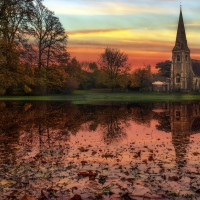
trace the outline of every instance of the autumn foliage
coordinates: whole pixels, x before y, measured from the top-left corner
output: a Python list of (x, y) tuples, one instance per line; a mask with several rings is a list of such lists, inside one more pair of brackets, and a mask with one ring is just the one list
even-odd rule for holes
[(138, 80), (140, 73), (132, 80), (133, 76), (129, 75), (130, 65), (128, 62), (128, 55), (116, 48), (105, 48), (104, 52), (100, 54), (99, 58), (98, 65), (94, 62), (80, 62), (75, 58), (71, 58), (67, 48), (68, 36), (58, 17), (44, 5), (42, 0), (2, 0), (0, 3), (0, 95), (36, 95), (59, 94), (67, 94), (76, 89), (109, 88), (113, 91), (115, 89), (126, 89), (130, 81), (134, 84), (143, 89), (149, 82), (150, 74), (144, 76), (145, 81)]

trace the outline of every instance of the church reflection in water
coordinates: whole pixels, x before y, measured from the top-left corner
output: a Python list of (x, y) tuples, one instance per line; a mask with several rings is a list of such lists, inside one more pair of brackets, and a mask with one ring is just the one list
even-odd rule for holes
[(155, 104), (154, 106), (155, 110), (159, 108), (165, 113), (165, 115), (166, 119), (165, 124), (168, 118), (171, 132), (172, 136), (172, 143), (174, 147), (176, 156), (176, 161), (178, 166), (181, 167), (185, 166), (187, 162), (186, 156), (188, 144), (190, 143), (190, 136), (197, 133), (200, 133), (200, 102), (188, 102), (184, 101), (186, 102), (163, 103), (157, 105), (157, 108)]
[(0, 163), (14, 164), (17, 150), (23, 142), (27, 150), (39, 148), (43, 149), (50, 148), (53, 144), (53, 140), (56, 140), (54, 144), (70, 141), (70, 135), (76, 135), (84, 126), (90, 133), (97, 131), (101, 132), (103, 138), (102, 142), (103, 142), (109, 145), (115, 142), (120, 142), (123, 138), (127, 140), (128, 138), (126, 133), (132, 121), (133, 122), (139, 125), (149, 127), (152, 120), (156, 120), (158, 123), (155, 128), (158, 131), (171, 132), (172, 136), (172, 141), (175, 151), (177, 166), (182, 167), (187, 164), (187, 149), (190, 142), (190, 136), (197, 133), (200, 133), (200, 102), (185, 102), (155, 103), (145, 103), (111, 104), (85, 105), (74, 105), (68, 102), (31, 102), (27, 103), (19, 102), (1, 102), (0, 107)]
[(170, 107), (170, 118), (171, 124), (172, 138), (172, 142), (174, 146), (176, 154), (176, 160), (178, 165), (183, 167), (186, 163), (185, 154), (186, 156), (186, 150), (188, 145), (190, 141), (190, 136), (193, 134), (200, 132), (200, 103), (185, 103), (181, 102), (183, 103), (173, 103)]

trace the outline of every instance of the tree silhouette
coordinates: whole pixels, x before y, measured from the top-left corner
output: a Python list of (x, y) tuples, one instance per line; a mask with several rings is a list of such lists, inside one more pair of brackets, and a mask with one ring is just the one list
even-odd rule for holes
[(128, 62), (128, 55), (122, 52), (118, 49), (110, 48), (106, 48), (104, 52), (100, 55), (99, 62), (101, 69), (104, 73), (104, 83), (113, 90), (117, 85), (123, 84), (124, 78), (124, 77), (130, 69)]

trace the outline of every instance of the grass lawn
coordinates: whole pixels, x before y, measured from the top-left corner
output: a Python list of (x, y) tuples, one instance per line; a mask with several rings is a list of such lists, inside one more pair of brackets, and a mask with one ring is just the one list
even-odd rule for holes
[(200, 100), (200, 94), (189, 94), (173, 93), (167, 94), (169, 93), (155, 92), (123, 92), (125, 91), (119, 92), (98, 91), (86, 90), (77, 90), (72, 93), (74, 94), (64, 95), (60, 95), (38, 96), (4, 96), (0, 97), (1, 102), (2, 101), (12, 100), (19, 101), (51, 101), (71, 101), (76, 104), (102, 102), (153, 102), (172, 101), (183, 101), (196, 100)]

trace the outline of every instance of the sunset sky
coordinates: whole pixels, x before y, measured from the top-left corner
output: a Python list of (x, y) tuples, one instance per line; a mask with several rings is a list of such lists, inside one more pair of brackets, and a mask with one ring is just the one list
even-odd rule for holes
[[(58, 16), (68, 35), (68, 50), (72, 57), (76, 57), (80, 61), (98, 61), (99, 54), (103, 52), (106, 47), (117, 48), (128, 54), (130, 62), (133, 68), (143, 67), (144, 63), (149, 64), (154, 68), (157, 62), (164, 61), (171, 58), (171, 51), (175, 42), (177, 26), (180, 10), (180, 0), (96, 0), (44, 0), (44, 4)], [(199, 0), (182, 0), (182, 9), (188, 43), (191, 53), (192, 58), (200, 59), (200, 5)]]

